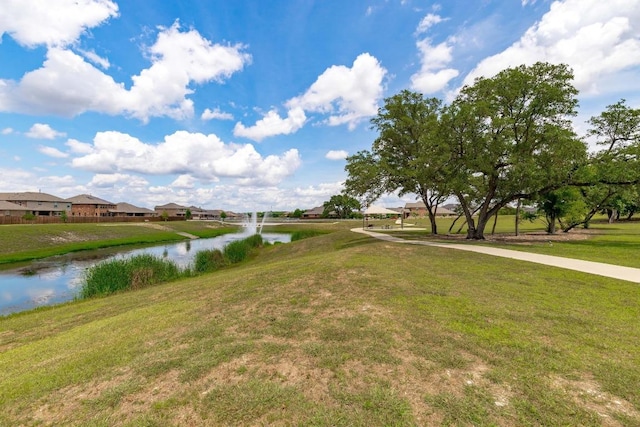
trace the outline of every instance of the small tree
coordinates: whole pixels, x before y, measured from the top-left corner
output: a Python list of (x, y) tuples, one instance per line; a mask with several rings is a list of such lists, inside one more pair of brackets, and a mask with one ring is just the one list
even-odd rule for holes
[(333, 212), (340, 218), (350, 218), (354, 210), (359, 210), (361, 207), (360, 203), (355, 198), (342, 194), (332, 196), (330, 200), (324, 203), (324, 209), (323, 216), (329, 216), (330, 213)]
[(190, 209), (187, 209), (185, 213), (185, 217), (187, 221), (188, 220), (192, 219), (192, 213)]
[(168, 221), (169, 216), (167, 211), (165, 209), (161, 214), (161, 219), (166, 222), (167, 221)]
[(292, 217), (295, 218), (302, 218), (304, 211), (300, 209), (295, 209), (293, 213), (292, 212)]
[(221, 210), (220, 217), (221, 219), (224, 223), (224, 221), (227, 217), (227, 216), (226, 212), (222, 211)]

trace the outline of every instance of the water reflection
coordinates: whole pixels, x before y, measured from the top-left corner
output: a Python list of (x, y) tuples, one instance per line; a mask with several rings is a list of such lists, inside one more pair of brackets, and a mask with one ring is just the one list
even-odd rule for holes
[[(194, 240), (146, 248), (117, 252), (113, 249), (98, 251), (83, 252), (39, 260), (14, 269), (0, 271), (0, 315), (31, 309), (39, 306), (57, 304), (71, 300), (76, 296), (83, 282), (85, 270), (96, 263), (106, 259), (122, 257), (128, 257), (146, 253), (170, 259), (182, 268), (188, 267), (198, 251), (206, 249), (220, 249), (230, 242), (247, 236), (238, 234), (228, 234), (214, 238)], [(263, 239), (272, 243), (277, 242), (290, 242), (290, 235), (281, 233), (262, 233)]]

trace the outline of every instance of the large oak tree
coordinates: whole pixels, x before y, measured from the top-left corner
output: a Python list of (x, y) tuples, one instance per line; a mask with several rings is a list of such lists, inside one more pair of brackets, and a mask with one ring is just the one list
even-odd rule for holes
[(540, 194), (563, 186), (571, 182), (575, 173), (586, 162), (586, 146), (573, 132), (570, 120), (576, 113), (577, 91), (572, 84), (573, 75), (568, 66), (537, 63), (531, 66), (522, 66), (504, 70), (494, 77), (477, 79), (473, 85), (464, 88), (448, 109), (443, 121), (449, 136), (453, 177), (450, 183), (465, 215), (468, 226), (468, 239), (484, 239), (484, 230), (490, 218), (508, 204), (519, 199), (533, 200)]
[(435, 98), (425, 98), (418, 93), (406, 90), (386, 99), (383, 107), (379, 109), (378, 115), (371, 120), (373, 127), (379, 134), (370, 150), (361, 151), (348, 158), (346, 168), (348, 175), (345, 186), (346, 193), (362, 199), (368, 204), (374, 201), (383, 194), (398, 191), (399, 195), (416, 194), (425, 205), (430, 219), (432, 233), (437, 235), (436, 215), (438, 206), (449, 194), (447, 169), (449, 152), (441, 134), (440, 118), (442, 109), (441, 101)]

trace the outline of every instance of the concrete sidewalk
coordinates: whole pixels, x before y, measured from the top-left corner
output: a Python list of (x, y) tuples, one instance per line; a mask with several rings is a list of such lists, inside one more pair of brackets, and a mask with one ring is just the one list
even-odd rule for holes
[(471, 245), (455, 243), (440, 243), (424, 241), (411, 241), (402, 239), (391, 235), (364, 230), (360, 228), (353, 228), (351, 231), (371, 236), (378, 239), (396, 243), (412, 244), (462, 250), (496, 256), (531, 262), (551, 266), (628, 281), (635, 283), (640, 283), (640, 269), (609, 264), (554, 256), (537, 254), (484, 246)]

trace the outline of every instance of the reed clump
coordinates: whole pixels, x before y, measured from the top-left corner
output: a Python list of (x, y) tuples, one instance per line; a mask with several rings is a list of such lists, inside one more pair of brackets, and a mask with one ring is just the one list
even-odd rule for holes
[(124, 290), (133, 289), (140, 289), (151, 285), (176, 279), (185, 275), (174, 262), (148, 254), (143, 254), (132, 257), (112, 259), (98, 264), (87, 270), (80, 294), (81, 299), (101, 295), (107, 295)]
[(229, 243), (222, 249), (201, 250), (196, 253), (193, 266), (181, 269), (172, 261), (148, 254), (143, 254), (128, 258), (119, 258), (106, 261), (89, 268), (86, 273), (85, 278), (79, 297), (84, 298), (109, 295), (119, 291), (139, 289), (153, 285), (195, 275), (214, 271), (231, 264), (236, 264), (246, 259), (254, 249), (264, 246), (264, 242), (261, 235), (256, 234), (247, 238)]

